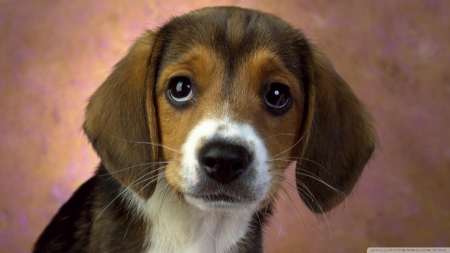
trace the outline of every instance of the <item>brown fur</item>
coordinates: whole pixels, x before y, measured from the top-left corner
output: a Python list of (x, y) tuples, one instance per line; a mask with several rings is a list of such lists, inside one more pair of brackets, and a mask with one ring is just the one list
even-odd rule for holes
[(158, 148), (141, 142), (151, 142), (158, 143), (158, 134), (157, 120), (154, 106), (153, 95), (154, 84), (151, 77), (152, 73), (149, 73), (149, 61), (154, 39), (157, 35), (149, 31), (135, 41), (127, 54), (115, 67), (113, 72), (92, 96), (86, 110), (86, 117), (83, 127), (85, 132), (106, 168), (123, 184), (129, 186), (144, 198), (149, 198), (154, 190), (154, 185), (137, 184), (133, 185), (133, 180), (144, 174), (149, 181), (157, 173), (154, 168), (145, 165), (158, 159)]
[[(73, 253), (82, 248), (88, 252), (128, 252), (140, 250), (148, 233), (143, 224), (152, 224), (134, 216), (134, 210), (123, 201), (114, 201), (120, 193), (121, 185), (129, 187), (143, 199), (149, 199), (154, 191), (159, 168), (158, 162), (170, 161), (165, 170), (167, 180), (175, 191), (182, 195), (178, 170), (180, 154), (171, 149), (180, 151), (190, 129), (206, 115), (220, 116), (224, 111), (223, 105), (228, 104), (227, 110), (234, 121), (251, 124), (263, 139), (271, 157), (280, 154), (273, 162), (271, 189), (261, 208), (270, 207), (283, 179), (283, 171), (292, 160), (297, 162), (296, 172), (298, 192), (308, 207), (315, 213), (327, 212), (344, 200), (356, 183), (376, 144), (376, 135), (366, 110), (318, 47), (312, 44), (297, 30), (273, 15), (239, 8), (223, 7), (202, 9), (174, 19), (155, 32), (149, 31), (136, 40), (126, 56), (116, 65), (113, 72), (92, 96), (87, 107), (83, 129), (102, 161), (99, 172), (59, 211), (36, 245), (35, 252), (45, 252), (49, 249), (71, 249)], [(169, 79), (177, 74), (191, 77), (197, 86), (194, 104), (183, 109), (173, 107), (165, 97)], [(262, 98), (262, 90), (271, 82), (281, 82), (289, 87), (293, 102), (292, 107), (282, 115), (268, 113)], [(261, 219), (265, 220), (270, 213), (270, 208), (268, 213), (258, 212), (252, 221), (253, 230), (240, 242), (234, 252), (262, 252)], [(64, 229), (58, 225), (64, 217), (81, 214), (80, 218), (70, 226), (87, 236), (76, 239), (55, 239), (54, 234), (64, 233)], [(88, 213), (80, 207), (73, 214), (74, 206), (89, 208)], [(70, 240), (80, 240), (71, 248)], [(86, 203), (78, 204), (85, 196)], [(108, 207), (111, 202), (115, 208)], [(161, 144), (170, 148), (161, 148)]]
[[(318, 213), (327, 212), (343, 201), (353, 188), (359, 178), (366, 163), (370, 158), (377, 141), (370, 117), (359, 100), (346, 83), (335, 71), (330, 62), (317, 46), (311, 45), (311, 57), (308, 69), (310, 73), (311, 79), (308, 96), (309, 100), (306, 121), (304, 150), (301, 154), (300, 164), (297, 168), (297, 185), (300, 195), (311, 210)], [(326, 187), (316, 179), (321, 180), (332, 187)]]

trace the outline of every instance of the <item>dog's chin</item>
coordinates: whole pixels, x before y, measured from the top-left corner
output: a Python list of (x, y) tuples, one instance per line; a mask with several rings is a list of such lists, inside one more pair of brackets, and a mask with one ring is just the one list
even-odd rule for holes
[(259, 201), (247, 201), (228, 195), (223, 194), (217, 195), (197, 195), (183, 194), (184, 199), (188, 204), (198, 208), (204, 211), (216, 211), (227, 212), (239, 210), (244, 209), (248, 210), (251, 209), (255, 209), (259, 205)]

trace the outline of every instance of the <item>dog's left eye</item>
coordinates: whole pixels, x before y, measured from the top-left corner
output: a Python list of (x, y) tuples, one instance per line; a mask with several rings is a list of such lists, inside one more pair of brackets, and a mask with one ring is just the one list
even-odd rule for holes
[(289, 87), (283, 84), (279, 83), (271, 83), (268, 90), (265, 95), (265, 99), (266, 105), (268, 105), (271, 110), (275, 110), (278, 111), (287, 108), (290, 103), (291, 99), (290, 93), (289, 91)]
[(181, 76), (177, 77), (173, 77), (169, 82), (169, 89), (168, 91), (170, 96), (174, 101), (179, 102), (184, 102), (189, 100), (193, 98), (192, 84), (190, 78)]

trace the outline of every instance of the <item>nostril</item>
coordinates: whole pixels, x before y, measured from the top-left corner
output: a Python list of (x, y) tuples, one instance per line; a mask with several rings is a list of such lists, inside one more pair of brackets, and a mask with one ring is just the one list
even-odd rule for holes
[(204, 157), (201, 159), (201, 163), (210, 168), (215, 168), (217, 164), (216, 165), (217, 161), (217, 160), (212, 157)]
[(200, 151), (199, 156), (199, 160), (202, 166), (202, 168), (209, 177), (221, 183), (226, 184), (231, 182), (238, 178), (246, 170), (250, 163), (250, 156), (248, 150), (240, 145), (230, 144), (223, 141), (217, 141), (206, 144)]
[(237, 161), (233, 162), (232, 162), (230, 166), (230, 170), (233, 172), (237, 173), (238, 172), (244, 168), (243, 162)]

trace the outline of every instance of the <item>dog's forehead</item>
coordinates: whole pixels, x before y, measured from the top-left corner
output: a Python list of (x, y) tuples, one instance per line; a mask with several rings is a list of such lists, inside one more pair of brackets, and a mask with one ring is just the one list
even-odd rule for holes
[(302, 54), (307, 51), (308, 43), (301, 32), (294, 28), (289, 24), (276, 16), (258, 11), (233, 7), (213, 7), (198, 10), (173, 19), (160, 29), (160, 35), (164, 41), (161, 54), (160, 63), (161, 69), (180, 58), (179, 57), (189, 52), (193, 47), (201, 45), (211, 49), (220, 57), (225, 60), (229, 71), (233, 71), (231, 66), (239, 66), (239, 62), (246, 58), (257, 50), (262, 49), (267, 49), (277, 54), (291, 72), (295, 74), (299, 74), (298, 78), (302, 78), (298, 71), (305, 65), (306, 57)]

